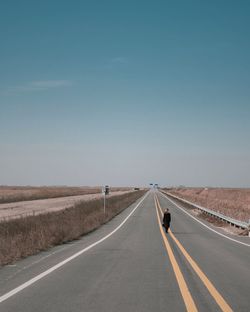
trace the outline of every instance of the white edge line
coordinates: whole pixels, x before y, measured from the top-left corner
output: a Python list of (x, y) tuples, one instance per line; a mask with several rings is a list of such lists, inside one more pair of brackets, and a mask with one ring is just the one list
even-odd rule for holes
[(178, 205), (171, 199), (166, 195), (160, 192), (161, 195), (165, 197), (172, 203), (180, 209), (185, 213), (208, 229), (213, 232), (223, 237), (240, 244), (244, 245), (248, 247), (250, 247), (250, 244), (245, 243), (234, 239), (227, 236), (213, 229), (202, 222), (190, 214), (188, 212)]
[(92, 244), (76, 253), (71, 256), (63, 261), (55, 265), (49, 269), (45, 271), (31, 279), (17, 287), (5, 294), (0, 297), (0, 303), (1, 303), (26, 288), (30, 286), (41, 279), (64, 265), (94, 247), (102, 242), (111, 236), (120, 229), (135, 211), (139, 206), (145, 199), (148, 195), (149, 191), (140, 201), (124, 220), (122, 222), (120, 225), (107, 235), (101, 239)]

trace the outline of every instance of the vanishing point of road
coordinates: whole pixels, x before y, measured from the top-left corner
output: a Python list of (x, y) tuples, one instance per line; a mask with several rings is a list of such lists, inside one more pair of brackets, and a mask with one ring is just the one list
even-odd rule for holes
[[(53, 248), (0, 269), (0, 312), (7, 312), (71, 312), (94, 311), (107, 312), (116, 311), (125, 312), (166, 311), (250, 311), (250, 238), (221, 234), (218, 230), (204, 221), (200, 222), (160, 192), (151, 190), (146, 195), (105, 225), (79, 240)], [(168, 234), (164, 233), (161, 223), (163, 208), (169, 208), (172, 216), (171, 230)]]

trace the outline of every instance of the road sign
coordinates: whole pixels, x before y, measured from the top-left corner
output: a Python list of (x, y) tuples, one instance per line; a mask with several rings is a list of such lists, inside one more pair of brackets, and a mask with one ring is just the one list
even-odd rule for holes
[(109, 193), (110, 189), (108, 185), (105, 185), (105, 195), (109, 195)]
[(110, 189), (111, 188), (107, 185), (106, 185), (102, 187), (102, 193), (104, 196), (104, 215), (106, 212), (106, 196), (109, 195)]

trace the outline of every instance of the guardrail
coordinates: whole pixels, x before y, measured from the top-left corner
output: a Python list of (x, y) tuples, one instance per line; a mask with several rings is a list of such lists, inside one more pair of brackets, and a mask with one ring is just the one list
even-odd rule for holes
[(224, 221), (232, 225), (242, 229), (248, 229), (249, 231), (249, 236), (250, 234), (250, 223), (245, 222), (233, 219), (220, 213), (201, 206), (193, 203), (189, 201), (174, 195), (168, 192), (162, 191), (161, 189), (161, 192), (167, 195), (180, 201), (190, 205), (202, 211), (203, 212), (216, 218)]

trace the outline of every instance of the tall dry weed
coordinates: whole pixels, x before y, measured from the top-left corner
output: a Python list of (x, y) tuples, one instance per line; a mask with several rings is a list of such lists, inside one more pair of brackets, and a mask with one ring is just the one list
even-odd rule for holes
[(22, 201), (31, 200), (45, 199), (52, 198), (62, 197), (78, 195), (92, 194), (99, 193), (101, 189), (100, 187), (14, 187), (0, 186), (0, 203), (6, 203)]
[(74, 207), (59, 211), (18, 219), (0, 223), (0, 265), (11, 263), (18, 259), (32, 255), (40, 251), (45, 250), (53, 246), (77, 239), (83, 235), (95, 229), (112, 218), (123, 210), (129, 206), (143, 195), (146, 191), (139, 191), (128, 193), (107, 198), (106, 207), (106, 213), (104, 216), (103, 205), (103, 200), (100, 199), (87, 202), (79, 202)]
[(250, 218), (250, 189), (239, 189), (209, 188), (178, 188), (176, 189), (167, 190), (172, 194), (180, 197), (202, 206), (221, 213), (226, 216), (242, 221), (248, 222)]

